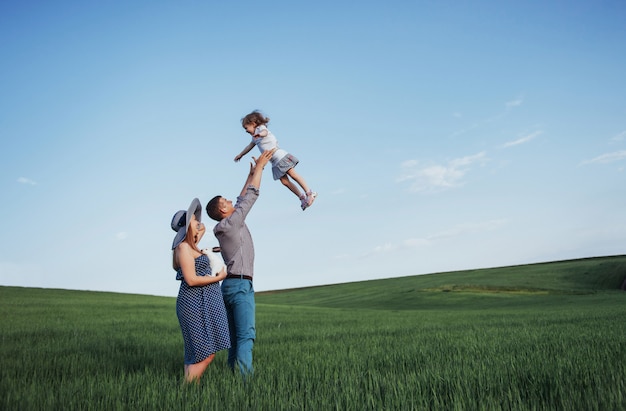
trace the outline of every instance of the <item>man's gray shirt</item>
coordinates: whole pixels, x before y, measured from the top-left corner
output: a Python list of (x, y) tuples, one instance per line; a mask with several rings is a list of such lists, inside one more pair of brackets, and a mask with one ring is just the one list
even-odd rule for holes
[(254, 247), (252, 238), (249, 230), (245, 222), (245, 218), (259, 196), (259, 190), (252, 186), (248, 186), (244, 195), (237, 198), (234, 212), (228, 217), (223, 219), (215, 226), (213, 231), (220, 244), (222, 256), (226, 264), (228, 274), (254, 276)]

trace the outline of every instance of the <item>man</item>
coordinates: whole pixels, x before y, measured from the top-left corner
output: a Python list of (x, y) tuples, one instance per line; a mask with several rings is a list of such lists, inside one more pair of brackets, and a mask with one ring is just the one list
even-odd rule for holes
[(274, 150), (270, 150), (261, 154), (258, 159), (253, 158), (255, 164), (250, 166), (250, 170), (243, 188), (234, 207), (232, 202), (220, 196), (216, 196), (207, 203), (206, 210), (210, 218), (218, 221), (213, 231), (220, 244), (222, 255), (227, 266), (227, 275), (222, 284), (221, 288), (226, 308), (229, 325), (231, 344), (228, 357), (228, 365), (234, 370), (236, 365), (244, 377), (253, 374), (252, 357), (252, 350), (256, 334), (255, 329), (255, 308), (254, 291), (252, 281), (254, 273), (254, 247), (251, 235), (245, 222), (245, 218), (259, 196), (259, 191), (263, 169), (272, 156)]

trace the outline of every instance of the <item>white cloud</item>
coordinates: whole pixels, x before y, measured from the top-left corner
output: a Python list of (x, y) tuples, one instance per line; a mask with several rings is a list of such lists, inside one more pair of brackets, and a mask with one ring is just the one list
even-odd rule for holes
[(499, 228), (505, 224), (507, 220), (501, 219), (496, 219), (480, 222), (473, 222), (461, 224), (446, 230), (434, 234), (428, 237), (429, 241), (455, 237), (466, 234), (494, 230)]
[(397, 246), (388, 243), (381, 246), (376, 246), (373, 251), (374, 253), (385, 252), (391, 251), (397, 249)]
[(412, 238), (404, 240), (403, 245), (406, 247), (411, 248), (415, 248), (429, 245), (430, 241), (426, 239), (416, 238)]
[(396, 182), (403, 182), (407, 181), (411, 183), (409, 190), (415, 192), (419, 192), (446, 189), (461, 185), (463, 177), (470, 171), (470, 167), (477, 163), (482, 163), (487, 160), (485, 151), (480, 153), (473, 155), (451, 160), (447, 165), (431, 165), (420, 167), (418, 162), (414, 160), (405, 161), (401, 165), (404, 174), (398, 178)]
[(508, 108), (514, 107), (521, 106), (523, 102), (523, 100), (521, 97), (507, 102), (506, 101), (505, 106)]
[(124, 240), (128, 238), (128, 233), (126, 232), (118, 232), (115, 237), (116, 237), (117, 240)]
[(387, 244), (379, 245), (375, 246), (374, 248), (360, 255), (358, 258), (364, 258), (372, 256), (377, 254), (386, 253), (399, 249), (398, 245), (394, 245), (390, 243), (385, 243)]
[[(467, 133), (474, 129), (496, 122), (507, 116), (511, 108), (519, 106), (523, 103), (522, 97), (509, 101), (505, 103), (505, 110), (501, 113), (487, 118), (483, 120), (473, 122), (472, 124), (451, 134), (450, 137), (456, 137), (463, 134)], [(459, 118), (463, 117), (463, 114), (459, 112), (454, 112), (453, 115), (454, 117)]]
[(611, 141), (614, 142), (618, 142), (622, 141), (626, 139), (626, 130), (622, 132), (611, 138)]
[(523, 136), (516, 140), (505, 143), (502, 147), (505, 148), (514, 146), (526, 143), (532, 140), (543, 133), (542, 131), (536, 131), (532, 133), (524, 136)]
[(38, 184), (34, 181), (28, 178), (24, 177), (19, 177), (17, 180), (18, 183), (30, 185), (35, 185)]
[(622, 150), (617, 152), (607, 153), (603, 154), (592, 159), (582, 161), (580, 165), (595, 164), (604, 164), (622, 160), (626, 159), (626, 150)]
[(475, 233), (497, 230), (506, 224), (508, 220), (502, 219), (494, 219), (485, 221), (464, 223), (428, 236), (425, 238), (409, 238), (397, 244), (387, 243), (375, 247), (369, 252), (363, 255), (363, 257), (371, 256), (377, 254), (390, 252), (402, 249), (412, 249), (429, 246), (438, 241)]
[(481, 152), (474, 155), (464, 157), (457, 159), (453, 160), (449, 163), (455, 167), (458, 167), (467, 166), (485, 159), (486, 152)]
[(418, 162), (417, 160), (409, 160), (402, 162), (401, 165), (402, 168), (411, 168), (417, 166)]

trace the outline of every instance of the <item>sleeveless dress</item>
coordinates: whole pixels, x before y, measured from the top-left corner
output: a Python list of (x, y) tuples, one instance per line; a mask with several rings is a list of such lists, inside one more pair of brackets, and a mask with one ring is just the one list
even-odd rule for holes
[[(231, 347), (227, 316), (219, 282), (203, 286), (190, 287), (185, 281), (180, 267), (175, 278), (181, 282), (177, 299), (176, 310), (184, 341), (184, 364), (194, 364), (204, 360), (212, 354), (218, 351)], [(211, 273), (208, 257), (203, 254), (195, 259), (196, 276), (205, 276)]]

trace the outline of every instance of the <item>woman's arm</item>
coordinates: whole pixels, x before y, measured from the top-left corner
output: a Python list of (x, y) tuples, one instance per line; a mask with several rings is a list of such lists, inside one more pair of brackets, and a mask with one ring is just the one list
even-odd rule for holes
[(253, 149), (255, 145), (253, 142), (251, 142), (243, 149), (241, 153), (237, 155), (234, 159), (235, 162), (238, 162), (239, 160)]
[(181, 243), (177, 250), (179, 263), (183, 274), (184, 280), (188, 285), (193, 287), (198, 286), (203, 286), (218, 282), (222, 280), (226, 277), (226, 268), (219, 272), (217, 276), (197, 276), (195, 269), (195, 259), (190, 246), (185, 243)]

